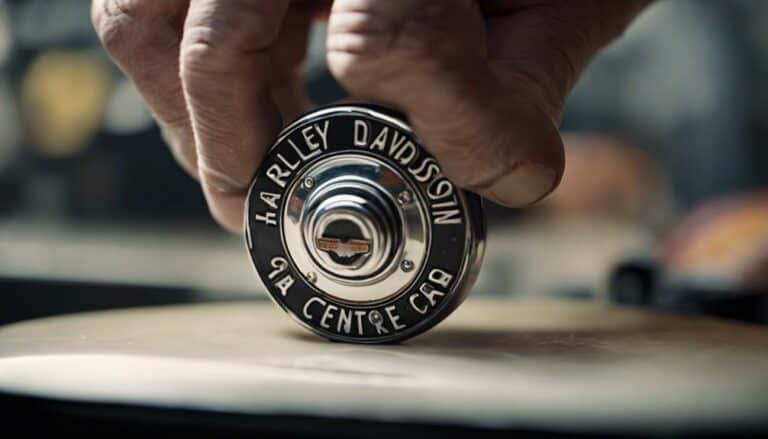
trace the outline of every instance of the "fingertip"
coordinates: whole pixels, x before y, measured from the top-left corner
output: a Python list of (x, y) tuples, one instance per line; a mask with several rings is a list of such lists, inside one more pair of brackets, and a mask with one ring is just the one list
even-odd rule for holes
[(562, 172), (546, 165), (531, 163), (527, 163), (515, 167), (508, 173), (498, 178), (486, 189), (480, 193), (488, 199), (506, 207), (524, 207), (532, 205), (546, 197), (556, 188), (559, 183)]
[[(483, 126), (472, 143), (477, 146), (470, 148), (465, 145), (464, 151), (471, 151), (471, 156), (455, 152), (461, 148), (451, 148), (442, 152), (438, 158), (457, 180), (458, 184), (476, 192), (494, 202), (506, 207), (518, 208), (530, 206), (544, 199), (557, 188), (563, 176), (565, 165), (565, 151), (559, 131), (552, 119), (532, 103), (509, 100), (502, 107), (490, 109), (479, 122)], [(461, 165), (470, 161), (474, 164), (469, 168)], [(444, 138), (458, 138), (443, 134)]]
[(227, 192), (218, 190), (204, 183), (203, 186), (203, 191), (212, 216), (216, 222), (229, 232), (236, 234), (242, 233), (243, 229), (245, 202), (246, 192)]
[(487, 186), (487, 196), (499, 204), (509, 207), (524, 207), (532, 205), (544, 199), (557, 188), (563, 176), (565, 165), (565, 152), (562, 138), (556, 125), (541, 108), (528, 102), (528, 106), (520, 106), (526, 110), (517, 112), (518, 122), (508, 128), (516, 133), (511, 137), (519, 140), (505, 147), (506, 151), (511, 151), (510, 158), (515, 157), (505, 171)]
[(233, 234), (241, 234), (243, 231), (243, 226), (242, 209), (240, 209), (240, 213), (239, 215), (235, 212), (224, 211), (212, 208), (211, 211), (213, 217), (217, 224), (218, 224), (227, 231)]

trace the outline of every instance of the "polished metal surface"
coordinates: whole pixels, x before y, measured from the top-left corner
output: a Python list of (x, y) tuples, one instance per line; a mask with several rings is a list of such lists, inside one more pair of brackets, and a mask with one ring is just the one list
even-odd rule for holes
[[(346, 154), (330, 157), (313, 165), (289, 187), (284, 217), (282, 235), (291, 259), (303, 274), (314, 273), (313, 285), (324, 293), (349, 302), (371, 302), (383, 300), (399, 292), (417, 276), (426, 256), (429, 239), (426, 214), (419, 203), (399, 204), (396, 196), (412, 189), (409, 184), (395, 169), (378, 159), (360, 154)], [(334, 236), (328, 227), (344, 221), (357, 230), (357, 235)], [(401, 270), (402, 261), (409, 261), (410, 270)], [(308, 179), (314, 182), (310, 187), (302, 183)]]

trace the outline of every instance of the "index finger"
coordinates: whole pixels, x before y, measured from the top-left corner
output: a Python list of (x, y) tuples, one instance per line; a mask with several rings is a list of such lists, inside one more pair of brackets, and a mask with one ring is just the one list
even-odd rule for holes
[(214, 218), (230, 230), (239, 231), (242, 227), (242, 212), (248, 185), (265, 152), (278, 132), (282, 123), (279, 111), (270, 93), (270, 84), (272, 68), (269, 50), (278, 35), (289, 5), (288, 0), (190, 0), (181, 47), (181, 78), (190, 114), (198, 159), (198, 171), (206, 198)]

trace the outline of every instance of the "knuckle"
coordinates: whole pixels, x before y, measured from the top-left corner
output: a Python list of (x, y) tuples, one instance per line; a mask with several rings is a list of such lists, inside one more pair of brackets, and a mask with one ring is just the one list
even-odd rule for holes
[(472, 31), (463, 29), (463, 24), (456, 20), (464, 10), (452, 2), (425, 1), (397, 7), (390, 3), (381, 2), (367, 8), (357, 7), (346, 10), (339, 7), (332, 12), (328, 35), (328, 65), (333, 75), (348, 87), (365, 89), (372, 84), (380, 84), (404, 71), (416, 71), (428, 74), (439, 74), (452, 71), (466, 63), (470, 59), (481, 58), (475, 55), (481, 53), (484, 42)]
[[(232, 66), (240, 60), (235, 57), (218, 50), (217, 46), (211, 44), (207, 41), (199, 41), (191, 42), (187, 39), (186, 33), (180, 49), (180, 76), (185, 83), (194, 85), (198, 78), (205, 81), (210, 80), (206, 77), (212, 74), (222, 74), (232, 70)], [(188, 92), (193, 92), (191, 88)]]
[(328, 28), (327, 46), (330, 51), (335, 51), (365, 54), (369, 54), (379, 49), (389, 48), (399, 26), (396, 20), (379, 13), (369, 10), (349, 10), (337, 9), (330, 17)]
[(135, 37), (143, 33), (146, 26), (146, 18), (150, 15), (151, 11), (146, 2), (139, 0), (99, 0), (94, 3), (91, 15), (93, 25), (106, 50), (113, 56), (122, 54), (127, 47), (135, 41)]
[(415, 58), (426, 57), (433, 57), (444, 52), (444, 48), (446, 40), (449, 36), (442, 33), (434, 29), (414, 26), (405, 26), (400, 31), (396, 39), (396, 46), (404, 55), (408, 55)]
[[(185, 30), (182, 42), (182, 47), (201, 46), (238, 55), (249, 52), (256, 52), (265, 50), (275, 41), (279, 32), (281, 20), (274, 17), (275, 13), (270, 9), (276, 6), (270, 2), (234, 1), (219, 9), (201, 7), (202, 10), (195, 11)], [(200, 48), (192, 53), (205, 50)]]
[(106, 50), (111, 54), (119, 53), (124, 40), (125, 28), (129, 20), (127, 15), (119, 5), (119, 1), (111, 1), (104, 0), (95, 2), (94, 3), (91, 16), (93, 25)]
[[(225, 42), (227, 37), (221, 40), (217, 37), (199, 36), (192, 37), (197, 32), (193, 29), (188, 36), (186, 31), (180, 49), (180, 72), (182, 79), (190, 84), (198, 78), (206, 78), (212, 74), (224, 74), (229, 73), (245, 65), (251, 65), (261, 67), (265, 67), (270, 63), (269, 56), (265, 50), (258, 50), (254, 48), (246, 49), (244, 45), (233, 41)], [(254, 81), (262, 82), (268, 79), (268, 70), (264, 68), (248, 69)]]
[(140, 49), (165, 50), (178, 48), (178, 35), (180, 34), (184, 13), (183, 3), (178, 0), (166, 0), (162, 1), (148, 0), (94, 0), (91, 11), (91, 19), (95, 30), (107, 52), (119, 61), (122, 57), (134, 63), (141, 60), (135, 56), (128, 57)]

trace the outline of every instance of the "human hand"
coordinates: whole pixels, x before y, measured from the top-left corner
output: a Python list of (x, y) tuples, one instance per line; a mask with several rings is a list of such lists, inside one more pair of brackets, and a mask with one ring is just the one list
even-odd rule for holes
[[(330, 70), (353, 97), (392, 106), (405, 113), (425, 146), (436, 156), (446, 175), (459, 185), (506, 206), (526, 206), (544, 197), (558, 185), (564, 166), (564, 152), (557, 127), (567, 95), (587, 62), (603, 46), (617, 36), (643, 7), (646, 1), (420, 0), (335, 0), (329, 17), (328, 60)], [(251, 178), (282, 125), (310, 107), (303, 93), (300, 73), (309, 25), (329, 4), (323, 1), (189, 0), (93, 0), (93, 22), (105, 46), (148, 103), (178, 161), (200, 181), (213, 216), (230, 230), (241, 230), (244, 200)]]

